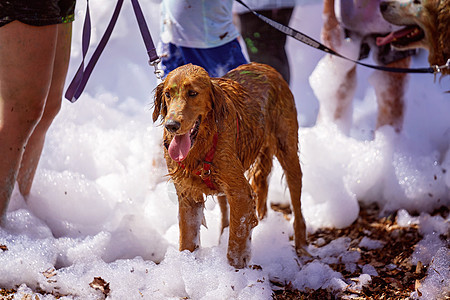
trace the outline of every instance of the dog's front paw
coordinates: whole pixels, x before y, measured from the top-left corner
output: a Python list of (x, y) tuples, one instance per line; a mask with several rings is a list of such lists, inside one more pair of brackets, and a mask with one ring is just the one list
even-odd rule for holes
[(246, 267), (250, 259), (250, 255), (234, 255), (229, 253), (227, 256), (229, 262), (231, 266), (235, 267), (237, 269), (241, 269)]
[(227, 256), (230, 265), (238, 269), (240, 269), (245, 268), (248, 264), (250, 260), (251, 256), (250, 244), (249, 241), (246, 243), (235, 243), (231, 241), (229, 241), (228, 251)]
[(296, 247), (296, 253), (298, 257), (312, 257), (312, 256), (306, 249), (306, 247)]

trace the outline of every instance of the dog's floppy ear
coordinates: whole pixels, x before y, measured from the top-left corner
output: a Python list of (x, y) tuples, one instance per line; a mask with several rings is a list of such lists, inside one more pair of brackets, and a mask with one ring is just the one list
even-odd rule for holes
[(212, 102), (212, 106), (216, 123), (220, 124), (224, 124), (223, 120), (225, 119), (228, 108), (226, 102), (226, 96), (224, 92), (217, 82), (213, 80), (211, 80), (211, 93), (210, 97)]
[(167, 113), (167, 107), (164, 98), (163, 92), (164, 86), (164, 82), (163, 82), (159, 84), (158, 85), (155, 90), (154, 103), (154, 110), (152, 115), (153, 121), (154, 123), (158, 118), (160, 116), (164, 119)]

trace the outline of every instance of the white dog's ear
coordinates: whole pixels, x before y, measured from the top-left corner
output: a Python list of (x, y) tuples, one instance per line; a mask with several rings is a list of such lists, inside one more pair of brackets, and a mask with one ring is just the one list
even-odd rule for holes
[(157, 120), (160, 115), (164, 119), (167, 113), (167, 108), (163, 93), (164, 86), (164, 82), (162, 82), (155, 88), (154, 105), (154, 110), (152, 115), (153, 121), (154, 122)]
[(218, 124), (224, 124), (223, 120), (227, 117), (226, 116), (228, 109), (226, 102), (226, 96), (224, 92), (217, 82), (215, 80), (211, 80), (211, 89), (210, 96), (212, 104), (215, 120)]

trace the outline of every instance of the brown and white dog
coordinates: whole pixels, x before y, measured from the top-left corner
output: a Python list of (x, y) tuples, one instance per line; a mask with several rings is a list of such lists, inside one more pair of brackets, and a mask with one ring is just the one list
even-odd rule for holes
[[(376, 37), (385, 35), (395, 29), (393, 25), (384, 20), (379, 9), (379, 0), (324, 0), (323, 14), (324, 20), (321, 37), (324, 44), (335, 51), (355, 60), (367, 56), (370, 49), (374, 52), (374, 59), (377, 64), (391, 67), (408, 68), (410, 64), (410, 53), (401, 53), (390, 51), (388, 46), (383, 48), (377, 47), (375, 41)], [(353, 111), (352, 104), (357, 84), (356, 64), (331, 55), (326, 55), (318, 64), (310, 79), (311, 85), (320, 103), (318, 121), (326, 121), (336, 123), (344, 133), (349, 133)], [(407, 75), (398, 73), (375, 71), (370, 79), (376, 94), (378, 106), (378, 114), (376, 124), (376, 128), (386, 125), (390, 125), (400, 132), (402, 128), (405, 108), (404, 97), (407, 81)], [(320, 86), (323, 81), (328, 82), (326, 92)]]
[[(389, 43), (398, 49), (425, 48), (429, 51), (428, 59), (431, 66), (444, 66), (450, 58), (450, 0), (385, 0), (380, 3), (380, 9), (383, 16), (388, 22), (404, 27), (402, 29), (391, 33), (387, 37), (377, 39), (377, 44), (384, 45)], [(450, 74), (450, 70), (443, 68), (441, 74), (446, 75)]]
[[(165, 157), (169, 173), (177, 191), (179, 207), (180, 250), (194, 251), (199, 245), (199, 230), (203, 219), (204, 195), (217, 195), (222, 212), (222, 229), (229, 225), (229, 236), (227, 256), (231, 265), (237, 268), (246, 267), (250, 258), (250, 243), (252, 230), (258, 223), (256, 212), (260, 218), (264, 217), (267, 207), (268, 177), (271, 171), (273, 156), (276, 156), (284, 171), (290, 193), (294, 216), (295, 247), (300, 254), (306, 244), (305, 225), (301, 210), (301, 201), (302, 175), (298, 154), (298, 130), (297, 113), (293, 96), (288, 85), (278, 72), (268, 65), (252, 63), (234, 69), (221, 78), (211, 78), (203, 68), (190, 64), (182, 66), (169, 73), (166, 79), (156, 87), (153, 122), (162, 117), (164, 128)], [(230, 207), (230, 217), (228, 222), (227, 201)], [(246, 178), (247, 170), (251, 183)]]

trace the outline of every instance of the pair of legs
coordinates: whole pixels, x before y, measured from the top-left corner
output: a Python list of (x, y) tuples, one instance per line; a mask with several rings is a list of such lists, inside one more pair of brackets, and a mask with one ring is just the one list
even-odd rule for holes
[[(334, 92), (318, 98), (321, 103), (321, 108), (319, 114), (319, 118), (334, 121), (344, 132), (348, 133), (351, 126), (352, 104), (357, 82), (356, 64), (345, 61), (337, 57), (331, 56), (325, 58), (329, 63), (328, 68), (334, 72), (335, 78), (331, 78), (332, 82), (338, 82), (334, 86)], [(408, 76), (403, 73), (395, 73), (380, 71), (375, 71), (370, 80), (373, 85), (376, 94), (378, 106), (378, 112), (376, 128), (386, 125), (390, 125), (399, 133), (402, 129), (405, 107), (404, 95), (406, 88)], [(324, 44), (338, 52), (355, 59), (359, 58), (351, 55), (358, 55), (361, 47), (361, 43), (366, 36), (357, 33), (362, 28), (352, 28), (348, 31), (351, 36), (353, 31), (356, 38), (351, 38), (351, 46), (346, 38), (344, 25), (339, 22), (335, 13), (335, 5), (334, 0), (325, 0), (323, 13), (325, 17), (321, 37)], [(372, 45), (377, 52), (375, 58), (378, 64), (388, 67), (401, 68), (409, 68), (411, 59), (410, 56), (413, 52), (391, 51), (386, 51), (380, 48), (376, 49), (374, 45)], [(334, 99), (320, 99), (330, 97)], [(366, 26), (362, 22), (360, 26)], [(346, 51), (352, 53), (350, 56)]]
[(72, 23), (67, 23), (42, 26), (31, 26), (18, 21), (14, 21), (0, 27), (0, 81), (0, 218), (4, 217), (16, 180), (19, 185), (20, 192), (25, 196), (29, 194), (48, 128), (59, 111), (70, 54)]

